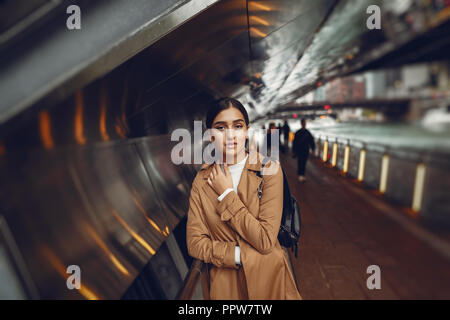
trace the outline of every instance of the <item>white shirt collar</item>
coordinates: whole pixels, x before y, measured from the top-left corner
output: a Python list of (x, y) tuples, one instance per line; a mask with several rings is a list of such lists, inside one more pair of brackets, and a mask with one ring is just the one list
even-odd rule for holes
[(231, 165), (228, 166), (229, 169), (234, 170), (235, 168), (239, 168), (245, 165), (245, 163), (248, 157), (248, 154), (246, 154), (246, 156), (239, 162), (235, 164)]

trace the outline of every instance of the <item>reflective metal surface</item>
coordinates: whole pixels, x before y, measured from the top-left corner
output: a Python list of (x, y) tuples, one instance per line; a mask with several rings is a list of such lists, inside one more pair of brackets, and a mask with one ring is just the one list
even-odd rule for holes
[[(240, 0), (206, 1), (98, 1), (86, 18), (83, 32), (69, 34), (51, 24), (42, 27), (45, 32), (21, 49), (15, 48), (1, 56), (0, 71), (0, 208), (18, 245), (41, 298), (120, 298), (143, 270), (165, 264), (158, 260), (149, 266), (164, 241), (180, 223), (187, 212), (189, 191), (197, 168), (193, 165), (174, 165), (170, 158), (173, 145), (170, 135), (174, 129), (183, 128), (193, 132), (193, 120), (203, 120), (211, 100), (225, 95), (239, 98), (247, 107), (251, 120), (263, 117), (280, 106), (288, 105), (323, 81), (358, 70), (397, 48), (395, 39), (398, 32), (368, 34), (365, 22), (367, 5), (378, 4), (386, 10), (402, 1), (368, 1), (306, 0), (250, 1)], [(82, 271), (82, 290), (69, 290), (66, 285), (68, 265), (78, 265)], [(394, 198), (410, 203), (411, 189), (396, 188), (394, 183), (386, 192)], [(368, 175), (368, 184), (375, 185), (378, 178), (379, 153), (367, 158), (374, 175)], [(441, 196), (429, 191), (424, 200), (424, 212), (436, 211), (435, 199)], [(403, 168), (410, 176), (415, 169), (408, 160), (393, 160), (393, 168)], [(357, 163), (361, 146), (355, 146), (350, 152), (350, 163)], [(392, 182), (404, 182), (402, 174), (393, 172)], [(442, 170), (433, 167), (430, 172), (432, 177), (443, 175)], [(349, 172), (355, 177), (358, 173), (357, 165), (350, 165)], [(160, 281), (164, 272), (154, 272)], [(34, 51), (26, 48), (38, 44)]]
[[(150, 1), (140, 0), (129, 2), (115, 1), (81, 1), (77, 2), (83, 15), (81, 30), (67, 30), (65, 22), (68, 16), (65, 11), (65, 7), (59, 12), (59, 16), (40, 28), (38, 36), (32, 35), (20, 45), (10, 48), (9, 52), (5, 52), (0, 67), (3, 71), (0, 75), (0, 92), (3, 98), (0, 102), (0, 124), (39, 101), (44, 105), (52, 104), (64, 98), (74, 91), (110, 71), (158, 39), (216, 1), (212, 0), (193, 1), (179, 0)], [(35, 51), (33, 55), (28, 54), (31, 50)], [(32, 73), (35, 77), (26, 77)]]
[[(180, 219), (178, 215), (186, 209), (186, 204), (181, 202), (178, 211), (168, 209), (163, 200), (179, 192), (186, 198), (186, 187), (182, 192), (176, 187), (189, 182), (176, 179), (192, 179), (189, 172), (179, 168), (171, 174), (178, 174), (165, 184), (165, 189), (154, 189), (161, 182), (156, 175), (149, 176), (149, 168), (153, 165), (153, 170), (169, 173), (162, 163), (157, 163), (158, 157), (142, 160), (139, 149), (152, 142), (149, 138), (140, 140), (81, 149), (70, 148), (49, 152), (38, 150), (20, 152), (3, 159), (1, 194), (2, 210), (6, 217), (31, 273), (36, 282), (42, 298), (76, 298), (77, 294), (67, 290), (65, 280), (67, 265), (78, 265), (83, 273), (84, 298), (117, 298), (129, 286), (140, 270), (155, 253)], [(162, 138), (167, 148), (166, 138)]]

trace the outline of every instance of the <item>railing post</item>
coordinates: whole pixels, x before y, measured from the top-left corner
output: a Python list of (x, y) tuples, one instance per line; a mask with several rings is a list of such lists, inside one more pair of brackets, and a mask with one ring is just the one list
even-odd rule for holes
[(419, 163), (417, 166), (416, 171), (413, 196), (412, 207), (413, 211), (418, 212), (420, 211), (422, 202), (423, 191), (425, 179), (426, 169), (426, 167), (424, 163)]
[(327, 139), (324, 143), (323, 156), (323, 162), (326, 162), (327, 161), (328, 153), (328, 141)]
[(337, 158), (338, 146), (336, 141), (333, 145), (332, 163), (332, 167), (335, 167), (337, 162)]
[(381, 168), (380, 179), (380, 183), (379, 190), (381, 193), (385, 193), (387, 188), (387, 183), (389, 168), (389, 155), (385, 154), (382, 158)]
[(349, 172), (348, 171), (349, 159), (350, 150), (350, 146), (347, 145), (345, 148), (344, 160), (343, 171), (345, 173)]
[(363, 181), (364, 177), (365, 162), (366, 156), (366, 151), (365, 149), (361, 149), (360, 154), (359, 168), (358, 173), (358, 181)]

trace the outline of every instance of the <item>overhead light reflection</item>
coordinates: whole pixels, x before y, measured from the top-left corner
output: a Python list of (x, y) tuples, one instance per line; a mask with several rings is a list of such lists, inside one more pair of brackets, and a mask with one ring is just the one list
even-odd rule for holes
[(103, 141), (107, 141), (109, 140), (109, 136), (107, 132), (106, 125), (106, 91), (103, 87), (101, 95), (101, 100), (100, 105), (101, 103), (100, 109), (101, 107), (100, 114), (100, 126), (99, 124), (100, 129), (100, 133)]
[(75, 138), (78, 144), (83, 146), (86, 142), (86, 138), (84, 137), (83, 130), (83, 95), (82, 90), (78, 90), (75, 96), (76, 102), (75, 124)]
[(264, 33), (254, 27), (250, 27), (250, 32), (255, 34), (260, 37), (265, 37), (268, 35)]
[(49, 113), (45, 110), (41, 110), (39, 114), (39, 120), (40, 132), (41, 140), (45, 148), (45, 149), (49, 150), (53, 148), (54, 144), (53, 139), (51, 135), (51, 125)]
[(109, 249), (107, 246), (100, 237), (90, 226), (86, 224), (84, 227), (93, 239), (101, 249), (101, 250), (105, 252), (108, 257), (117, 269), (123, 274), (127, 276), (131, 276), (129, 272), (125, 267), (116, 257)]
[(126, 109), (128, 93), (128, 83), (129, 79), (127, 76), (127, 78), (124, 85), (124, 94), (122, 99), (121, 110), (121, 122), (122, 128), (126, 129), (125, 130), (125, 133), (123, 129), (122, 131), (123, 135), (126, 136), (126, 131), (130, 130), (129, 129), (127, 124), (126, 113)]
[(265, 20), (256, 16), (250, 16), (250, 19), (255, 21), (260, 24), (262, 24), (266, 26), (269, 26), (270, 25), (269, 22), (268, 22)]
[(115, 128), (116, 132), (122, 139), (126, 139), (126, 135), (124, 130), (120, 124), (120, 119), (118, 116), (116, 119), (117, 123), (115, 124)]
[[(137, 193), (132, 187), (132, 191), (134, 195), (132, 197), (136, 205), (147, 220), (154, 229), (155, 229), (161, 234), (168, 237), (169, 233), (162, 230), (159, 227), (148, 215), (141, 203), (138, 201), (137, 197)], [(167, 226), (166, 229), (168, 230)]]
[(136, 241), (140, 244), (152, 255), (156, 253), (154, 249), (140, 236), (133, 230), (131, 228), (120, 216), (113, 208), (112, 210), (113, 214), (118, 221), (131, 235)]
[(267, 11), (271, 11), (273, 10), (269, 7), (260, 3), (254, 1), (250, 1), (252, 2), (249, 2), (249, 6), (250, 5), (260, 10)]

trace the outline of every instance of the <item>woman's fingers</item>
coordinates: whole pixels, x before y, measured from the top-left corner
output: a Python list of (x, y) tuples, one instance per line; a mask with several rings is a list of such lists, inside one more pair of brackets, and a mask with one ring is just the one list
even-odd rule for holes
[(224, 172), (220, 166), (220, 165), (219, 163), (217, 168), (218, 174), (224, 174)]
[(226, 177), (227, 176), (230, 174), (229, 169), (227, 164), (224, 164), (224, 169)]
[(222, 173), (223, 172), (221, 168), (219, 163), (217, 163), (216, 168), (216, 172), (218, 175)]

